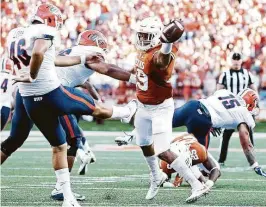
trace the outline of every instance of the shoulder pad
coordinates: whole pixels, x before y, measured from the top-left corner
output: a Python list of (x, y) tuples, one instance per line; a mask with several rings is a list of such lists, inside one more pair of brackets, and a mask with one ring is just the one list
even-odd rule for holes
[(57, 33), (57, 30), (55, 28), (48, 26), (44, 24), (34, 24), (36, 25), (31, 25), (28, 29), (29, 35), (33, 36), (32, 37), (32, 38), (37, 39), (54, 40), (55, 37)]

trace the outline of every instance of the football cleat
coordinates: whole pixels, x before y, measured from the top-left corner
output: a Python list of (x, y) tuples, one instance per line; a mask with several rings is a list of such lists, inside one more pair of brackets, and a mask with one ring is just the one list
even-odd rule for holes
[(69, 200), (65, 199), (62, 205), (62, 207), (81, 207), (77, 201), (75, 200)]
[(161, 172), (161, 178), (159, 180), (155, 180), (151, 175), (151, 178), (150, 187), (146, 196), (146, 199), (149, 200), (153, 199), (157, 194), (161, 185), (165, 182), (166, 179), (167, 181), (168, 176), (163, 172)]
[(135, 99), (131, 100), (125, 107), (128, 107), (130, 110), (130, 115), (128, 117), (124, 118), (121, 119), (121, 122), (124, 123), (129, 123), (136, 112), (137, 108), (137, 100)]
[(261, 167), (257, 166), (259, 167), (255, 167), (254, 170), (256, 173), (257, 174), (261, 176), (266, 177), (266, 172), (263, 171)]
[(87, 169), (88, 167), (87, 166), (91, 161), (92, 158), (90, 153), (85, 153), (84, 156), (80, 157), (80, 159), (81, 163), (79, 168), (78, 170), (78, 174), (81, 175), (85, 175), (85, 173), (86, 173), (88, 169)]
[[(51, 197), (53, 200), (62, 201), (64, 200), (63, 191), (61, 190), (63, 189), (59, 190), (55, 188), (52, 192), (51, 195)], [(74, 197), (79, 201), (83, 201), (87, 198), (86, 197), (76, 193), (73, 193)]]
[(188, 203), (191, 203), (196, 201), (201, 197), (204, 195), (206, 195), (209, 191), (210, 189), (205, 185), (203, 185), (203, 188), (195, 190), (192, 190), (192, 192), (191, 196), (186, 199), (187, 204)]
[(115, 141), (118, 146), (127, 145), (132, 142), (135, 137), (135, 135), (129, 133), (128, 135), (125, 131), (124, 133), (126, 134), (124, 136), (120, 136), (115, 138)]

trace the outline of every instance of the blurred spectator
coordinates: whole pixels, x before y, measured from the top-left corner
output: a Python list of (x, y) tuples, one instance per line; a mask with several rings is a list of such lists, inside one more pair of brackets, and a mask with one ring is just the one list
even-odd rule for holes
[[(108, 39), (109, 47), (107, 58), (108, 62), (117, 64), (128, 69), (134, 65), (134, 46), (133, 44), (134, 34), (132, 29), (138, 20), (148, 16), (157, 15), (166, 23), (173, 18), (182, 18), (184, 22), (186, 30), (181, 40), (178, 44), (179, 50), (177, 55), (176, 70), (178, 73), (172, 81), (174, 84), (174, 94), (176, 98), (184, 98), (187, 100), (193, 97), (199, 97), (198, 94), (209, 95), (215, 90), (215, 82), (218, 74), (228, 67), (226, 58), (232, 50), (238, 49), (243, 55), (244, 67), (251, 71), (257, 78), (260, 87), (264, 92), (266, 89), (265, 77), (266, 69), (266, 17), (265, 13), (266, 9), (266, 4), (264, 0), (252, 0), (238, 1), (234, 0), (220, 1), (211, 0), (207, 1), (167, 0), (133, 0), (129, 1), (119, 0), (82, 0), (78, 1), (70, 0), (52, 0), (48, 1), (44, 0), (40, 1), (34, 0), (4, 0), (1, 5), (1, 29), (2, 31), (0, 53), (2, 56), (5, 52), (7, 34), (14, 27), (27, 25), (29, 17), (36, 5), (45, 2), (49, 2), (54, 4), (62, 10), (65, 25), (61, 32), (61, 43), (59, 49), (70, 47), (74, 44), (79, 33), (86, 29), (97, 29), (104, 33)], [(117, 87), (122, 90), (132, 90), (133, 87), (127, 84), (123, 86), (105, 77), (101, 77), (98, 85), (98, 89), (108, 96), (114, 98), (115, 94), (113, 90)], [(203, 93), (199, 90), (203, 89)], [(127, 93), (131, 96), (131, 92)]]

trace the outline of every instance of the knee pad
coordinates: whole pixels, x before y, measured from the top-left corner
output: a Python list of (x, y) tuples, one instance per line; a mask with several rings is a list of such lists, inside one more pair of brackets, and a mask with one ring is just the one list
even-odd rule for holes
[(5, 155), (9, 156), (19, 148), (20, 148), (26, 139), (18, 139), (12, 138), (10, 135), (8, 138), (1, 143), (1, 150)]

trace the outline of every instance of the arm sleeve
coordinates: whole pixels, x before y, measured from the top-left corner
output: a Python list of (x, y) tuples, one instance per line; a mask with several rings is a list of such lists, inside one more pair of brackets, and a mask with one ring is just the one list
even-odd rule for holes
[(219, 84), (226, 86), (226, 75), (224, 71), (220, 76), (218, 81), (218, 85)]
[(250, 115), (249, 111), (245, 117), (246, 117), (246, 122), (248, 126), (252, 129), (254, 129), (255, 125), (255, 122), (251, 114)]

